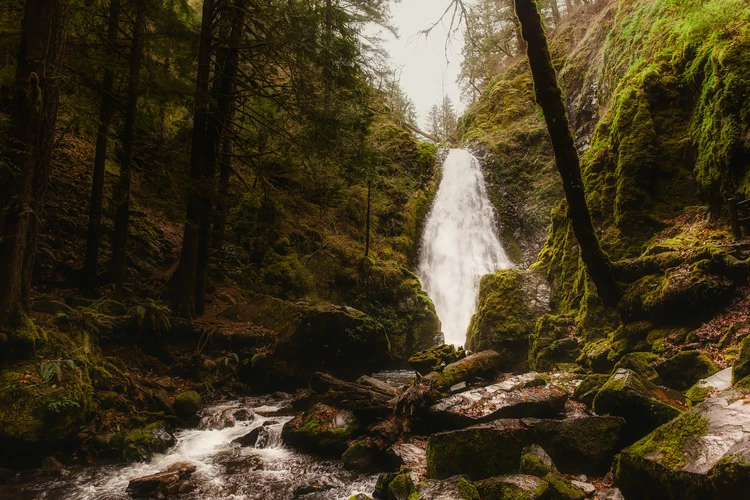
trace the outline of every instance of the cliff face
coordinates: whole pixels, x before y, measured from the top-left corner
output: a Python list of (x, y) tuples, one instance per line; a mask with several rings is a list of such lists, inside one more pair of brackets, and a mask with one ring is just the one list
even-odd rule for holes
[[(672, 2), (663, 0), (611, 0), (583, 6), (571, 14), (548, 36), (581, 157), (588, 202), (604, 247), (616, 264), (620, 280), (629, 284), (626, 299), (617, 311), (604, 310), (580, 262), (575, 238), (565, 216), (566, 210), (545, 127), (534, 100), (531, 78), (525, 57), (511, 62), (493, 81), (465, 117), (465, 138), (486, 152), (484, 163), (500, 218), (502, 238), (516, 261), (544, 272), (552, 286), (552, 310), (555, 315), (573, 318), (581, 347), (595, 339), (608, 338), (615, 343), (624, 340), (613, 333), (635, 320), (649, 320), (642, 339), (627, 338), (626, 353), (658, 326), (680, 324), (689, 330), (703, 327), (704, 321), (722, 314), (728, 302), (746, 283), (745, 275), (730, 277), (719, 261), (733, 259), (745, 266), (746, 254), (730, 244), (726, 198), (748, 196), (750, 158), (750, 12), (742, 1), (726, 0)], [(703, 302), (702, 314), (681, 314)], [(712, 284), (729, 281), (721, 294)], [(655, 348), (652, 342), (638, 346), (638, 351)], [(700, 347), (713, 349), (705, 341)], [(534, 335), (549, 336), (545, 330)]]

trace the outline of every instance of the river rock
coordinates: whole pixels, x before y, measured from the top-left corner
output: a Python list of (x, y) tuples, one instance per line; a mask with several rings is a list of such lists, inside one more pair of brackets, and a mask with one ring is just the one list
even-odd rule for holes
[(586, 493), (575, 485), (558, 474), (551, 473), (544, 477), (549, 486), (550, 497), (556, 500), (582, 500), (587, 496)]
[(446, 366), (459, 360), (466, 357), (466, 352), (461, 348), (457, 349), (453, 344), (444, 344), (413, 354), (408, 361), (409, 365), (419, 373), (425, 375), (433, 371), (438, 371), (441, 366)]
[(435, 419), (448, 428), (461, 428), (502, 418), (525, 417), (554, 417), (561, 413), (568, 398), (568, 392), (555, 385), (549, 384), (535, 372), (532, 372), (510, 378), (505, 381), (450, 396), (441, 400), (430, 409)]
[(181, 491), (183, 485), (196, 470), (196, 466), (190, 463), (184, 462), (179, 462), (169, 467), (166, 471), (155, 474), (134, 479), (129, 482), (126, 492), (135, 498), (166, 498), (178, 495)]
[(723, 499), (746, 498), (750, 487), (750, 404), (746, 396), (729, 390), (719, 396), (710, 398), (686, 413), (659, 428), (618, 455), (614, 469), (616, 483), (626, 498), (637, 498), (645, 500), (668, 499), (707, 498)]
[(200, 395), (194, 391), (186, 391), (177, 395), (174, 400), (174, 410), (178, 417), (185, 419), (187, 419), (197, 414), (202, 407), (202, 401)]
[(479, 500), (482, 498), (473, 483), (464, 477), (458, 476), (443, 480), (428, 480), (417, 483), (412, 493), (407, 500)]
[(709, 393), (723, 391), (731, 387), (732, 375), (732, 368), (730, 367), (716, 373), (708, 378), (702, 379), (695, 383), (685, 394), (693, 404), (698, 404), (704, 401)]
[(505, 500), (509, 499), (530, 500), (543, 500), (548, 498), (548, 491), (549, 485), (547, 481), (538, 477), (532, 475), (516, 474), (508, 474), (479, 481), (474, 484), (483, 500)]
[(321, 404), (316, 404), (303, 415), (295, 417), (284, 425), (281, 436), (283, 441), (287, 444), (307, 451), (336, 456), (341, 455), (347, 448), (347, 442), (361, 434), (361, 427), (356, 417), (352, 412)]
[(619, 441), (620, 430), (624, 424), (623, 419), (616, 417), (581, 415), (572, 415), (562, 419), (503, 419), (458, 430), (437, 433), (429, 437), (427, 449), (427, 476), (433, 478), (444, 478), (465, 473), (474, 480), (506, 474), (513, 474), (519, 471), (521, 457), (526, 446), (537, 444), (547, 451), (563, 472), (583, 472), (589, 474), (604, 473), (609, 467)]
[(482, 374), (498, 368), (501, 362), (501, 358), (499, 354), (492, 350), (486, 350), (466, 357), (448, 365), (440, 372), (431, 372), (423, 378), (428, 382), (435, 388), (441, 392), (460, 382), (471, 380)]
[(262, 448), (267, 444), (269, 440), (268, 428), (260, 426), (253, 429), (245, 435), (235, 439), (232, 442), (240, 445), (244, 447), (251, 447)]
[(681, 351), (657, 364), (655, 368), (658, 375), (657, 383), (670, 388), (681, 391), (686, 391), (699, 380), (710, 376), (718, 371), (716, 365), (710, 360), (706, 354), (701, 351), (695, 350), (688, 350), (686, 351)]
[(42, 468), (45, 473), (55, 476), (62, 476), (68, 474), (62, 463), (52, 456), (49, 456), (42, 459)]
[(521, 457), (520, 466), (520, 471), (522, 474), (531, 475), (539, 477), (544, 477), (549, 473), (556, 473), (557, 469), (554, 464), (551, 458), (539, 445), (533, 445), (524, 449)]
[(609, 375), (599, 374), (592, 374), (585, 377), (575, 389), (573, 394), (573, 398), (585, 404), (588, 408), (592, 408), (594, 399), (596, 395), (611, 377)]
[(621, 368), (617, 370), (597, 394), (593, 403), (593, 409), (598, 414), (607, 414), (623, 417), (627, 423), (624, 438), (627, 442), (631, 443), (647, 434), (659, 426), (675, 418), (686, 410), (686, 398), (681, 394), (670, 389), (658, 386), (647, 380), (630, 370)]

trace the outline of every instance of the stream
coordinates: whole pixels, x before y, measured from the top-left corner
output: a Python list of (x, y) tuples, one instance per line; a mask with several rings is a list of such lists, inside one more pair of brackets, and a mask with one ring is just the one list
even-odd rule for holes
[[(53, 478), (39, 470), (23, 473), (8, 484), (0, 486), (0, 498), (18, 499), (81, 500), (125, 500), (131, 498), (125, 491), (130, 480), (164, 471), (177, 462), (188, 462), (198, 467), (190, 480), (193, 491), (179, 495), (184, 500), (212, 499), (235, 500), (256, 499), (285, 500), (294, 498), (313, 488), (321, 490), (305, 494), (304, 500), (329, 500), (346, 499), (357, 493), (371, 493), (377, 480), (377, 475), (370, 476), (344, 470), (339, 460), (329, 460), (299, 452), (283, 446), (280, 436), (283, 425), (292, 418), (291, 399), (275, 399), (270, 396), (244, 399), (218, 404), (203, 410), (200, 424), (194, 429), (179, 430), (175, 435), (176, 444), (167, 453), (156, 455), (148, 462), (125, 465), (81, 466), (68, 468), (65, 477)], [(245, 447), (231, 441), (258, 427), (265, 429), (255, 446)], [(251, 420), (235, 422), (232, 415), (242, 410), (250, 410)]]

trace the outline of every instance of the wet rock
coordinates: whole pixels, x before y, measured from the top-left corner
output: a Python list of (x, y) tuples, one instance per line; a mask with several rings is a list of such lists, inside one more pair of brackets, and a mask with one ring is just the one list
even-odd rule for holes
[(427, 448), (427, 476), (433, 478), (444, 478), (465, 473), (474, 480), (518, 472), (523, 451), (528, 445), (537, 444), (548, 453), (563, 472), (577, 471), (593, 474), (602, 473), (608, 469), (618, 444), (620, 431), (624, 423), (623, 419), (616, 417), (573, 415), (563, 419), (503, 419), (459, 430), (442, 432), (430, 436)]
[(367, 436), (358, 439), (350, 445), (341, 457), (345, 467), (350, 470), (356, 470), (366, 472), (376, 470), (394, 470), (404, 463), (390, 448), (401, 436), (401, 428), (397, 419), (391, 418), (383, 421), (372, 428)]
[(167, 498), (175, 496), (179, 494), (184, 484), (196, 470), (196, 466), (190, 463), (184, 462), (179, 462), (169, 467), (166, 471), (155, 474), (134, 479), (129, 482), (126, 492), (135, 498), (151, 498), (156, 497), (163, 498)]
[(389, 449), (389, 453), (394, 457), (394, 461), (399, 465), (402, 465), (422, 476), (426, 473), (426, 439), (420, 439), (412, 438), (406, 442), (400, 442), (394, 445)]
[(481, 496), (482, 500), (505, 500), (509, 499), (528, 500), (543, 500), (548, 498), (548, 490), (549, 486), (546, 480), (531, 475), (517, 474), (508, 474), (479, 481), (475, 484), (478, 491)]
[(202, 430), (219, 430), (236, 426), (235, 410), (230, 409), (226, 409), (224, 410), (210, 413), (206, 415), (203, 415), (199, 423), (198, 428)]
[(477, 313), (473, 316), (467, 332), (467, 348), (476, 351), (492, 349), (498, 353), (503, 370), (521, 372), (526, 370), (529, 348), (529, 339), (533, 332), (538, 318), (548, 310), (550, 290), (546, 278), (540, 273), (514, 269), (510, 269), (483, 276), (480, 283)]
[(373, 493), (373, 498), (381, 500), (388, 500), (388, 487), (390, 483), (398, 474), (396, 473), (384, 473), (379, 476), (375, 487)]
[(717, 397), (712, 397), (674, 420), (662, 426), (618, 455), (614, 468), (616, 483), (626, 498), (632, 497), (646, 500), (657, 499), (714, 498), (745, 498), (750, 487), (750, 410), (750, 403), (739, 393), (728, 391)]
[(159, 387), (169, 392), (173, 392), (176, 388), (174, 381), (169, 377), (162, 377), (154, 380), (154, 384)]
[(650, 352), (633, 352), (627, 354), (621, 358), (615, 366), (615, 370), (626, 369), (630, 370), (636, 373), (642, 378), (652, 381), (657, 380), (658, 374), (655, 368), (659, 360), (658, 356)]
[(473, 483), (464, 477), (459, 476), (443, 480), (428, 480), (417, 483), (413, 492), (408, 498), (408, 500), (480, 500), (480, 495)]
[(293, 404), (296, 408), (305, 409), (315, 403), (319, 403), (352, 411), (361, 420), (371, 422), (384, 418), (392, 414), (396, 399), (391, 387), (384, 388), (374, 385), (364, 385), (345, 381), (324, 373), (317, 372), (311, 378), (309, 384), (313, 392), (296, 397)]
[(606, 339), (601, 339), (587, 344), (583, 347), (581, 356), (575, 361), (583, 367), (596, 373), (609, 373), (613, 368), (615, 363), (608, 357), (612, 349), (612, 344), (610, 340)]
[(450, 396), (439, 401), (431, 409), (434, 419), (448, 428), (459, 428), (503, 418), (522, 417), (553, 417), (560, 414), (568, 398), (568, 393), (559, 387), (548, 383), (536, 373), (532, 372), (514, 377), (498, 383)]
[(685, 394), (693, 404), (698, 404), (704, 401), (709, 393), (723, 391), (731, 387), (732, 373), (732, 368), (730, 367), (716, 373), (710, 377), (700, 380), (689, 389)]
[(200, 395), (194, 391), (186, 391), (177, 395), (174, 400), (174, 410), (178, 417), (185, 419), (192, 417), (200, 411), (202, 407), (202, 401)]
[(373, 500), (372, 498), (363, 493), (359, 493), (357, 494), (352, 496), (347, 500)]
[(433, 371), (438, 371), (440, 367), (453, 363), (465, 357), (467, 353), (461, 348), (457, 349), (454, 345), (450, 344), (433, 347), (427, 350), (416, 353), (411, 356), (408, 361), (409, 365), (419, 373), (425, 375)]
[(624, 438), (627, 442), (631, 443), (647, 434), (659, 426), (673, 419), (686, 410), (686, 400), (684, 396), (677, 392), (654, 384), (644, 379), (632, 371), (625, 369), (618, 369), (598, 393), (595, 398), (593, 404), (594, 411), (601, 415), (607, 414), (623, 417), (626, 422)]
[(610, 375), (598, 374), (593, 374), (584, 378), (574, 391), (573, 398), (585, 404), (589, 408), (593, 407), (593, 402), (596, 395), (599, 391), (609, 379)]
[(388, 485), (388, 500), (408, 500), (415, 489), (415, 480), (410, 472), (405, 471), (392, 478)]
[(175, 438), (167, 431), (163, 422), (157, 422), (144, 428), (125, 431), (114, 435), (110, 438), (107, 446), (115, 450), (119, 457), (127, 461), (146, 461), (155, 453), (162, 453), (166, 451), (175, 444)]
[(268, 430), (264, 427), (256, 427), (246, 434), (245, 435), (235, 439), (232, 442), (240, 445), (244, 447), (250, 447), (263, 448), (268, 443), (269, 439)]
[(747, 377), (750, 376), (750, 335), (747, 335), (740, 344), (740, 352), (732, 367), (732, 385)]
[(610, 488), (610, 489), (598, 491), (595, 496), (595, 500), (625, 500), (625, 499), (621, 492), (619, 488)]
[(454, 385), (450, 387), (449, 392), (453, 394), (462, 392), (468, 389), (468, 385), (465, 381)]
[(46, 473), (50, 475), (57, 476), (62, 476), (67, 474), (67, 472), (63, 465), (55, 457), (49, 456), (42, 459), (42, 470)]
[(539, 445), (533, 445), (524, 449), (520, 462), (520, 473), (540, 477), (544, 477), (549, 473), (556, 473), (557, 469), (554, 464), (551, 458)]
[(251, 410), (247, 409), (242, 409), (235, 411), (232, 415), (236, 422), (249, 422), (254, 420), (255, 414)]
[(281, 437), (286, 444), (308, 451), (337, 456), (341, 455), (347, 448), (347, 442), (361, 434), (361, 426), (352, 412), (321, 404), (316, 404), (303, 415), (298, 416), (286, 423), (283, 428)]
[(673, 356), (656, 365), (656, 371), (658, 375), (657, 383), (676, 390), (683, 391), (687, 390), (699, 380), (710, 376), (718, 371), (716, 365), (710, 360), (706, 354), (701, 351), (695, 350), (689, 350), (679, 352)]
[(150, 392), (150, 405), (156, 412), (162, 412), (167, 415), (175, 415), (176, 412), (171, 399), (166, 390), (158, 386)]
[(295, 498), (310, 494), (323, 492), (332, 489), (334, 486), (331, 484), (323, 482), (314, 482), (314, 483), (303, 485), (296, 487), (293, 491), (293, 495)]
[(497, 369), (500, 366), (502, 359), (497, 352), (490, 350), (486, 350), (466, 357), (448, 365), (440, 372), (432, 372), (425, 376), (424, 380), (430, 383), (436, 390), (441, 391), (445, 390), (458, 383), (464, 381), (469, 381), (486, 372)]
[(550, 497), (555, 500), (582, 500), (586, 497), (586, 493), (572, 483), (568, 481), (558, 474), (550, 473), (544, 478), (549, 485), (549, 489)]

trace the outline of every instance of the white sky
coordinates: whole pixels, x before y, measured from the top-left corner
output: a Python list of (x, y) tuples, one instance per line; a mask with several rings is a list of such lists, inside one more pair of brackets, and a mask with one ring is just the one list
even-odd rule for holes
[(428, 38), (418, 33), (437, 22), (452, 0), (402, 0), (391, 5), (392, 23), (398, 30), (398, 40), (386, 31), (381, 31), (381, 35), (384, 40), (384, 47), (390, 54), (392, 69), (401, 70), (400, 81), (401, 87), (415, 104), (420, 125), (427, 126), (426, 117), (430, 107), (442, 100), (443, 91), (452, 99), (459, 113), (465, 108), (465, 103), (461, 103), (457, 79), (460, 69), (463, 40), (462, 33), (455, 33), (448, 39), (448, 30), (450, 23), (450, 13), (431, 33)]

